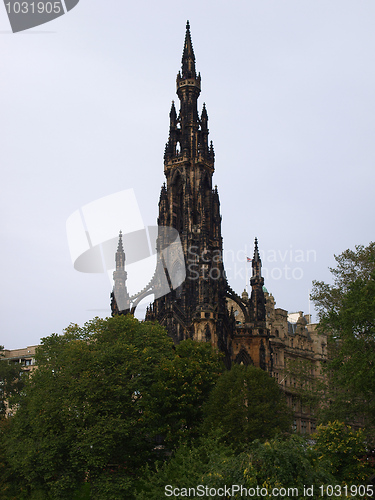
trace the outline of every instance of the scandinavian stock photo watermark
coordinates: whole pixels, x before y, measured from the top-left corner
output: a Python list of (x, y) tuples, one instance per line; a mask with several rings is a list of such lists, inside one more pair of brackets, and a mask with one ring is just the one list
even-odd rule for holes
[[(101, 198), (83, 206), (68, 217), (66, 225), (68, 243), (73, 265), (76, 270), (85, 273), (107, 273), (111, 284), (113, 284), (113, 272), (115, 268), (115, 257), (118, 246), (120, 230), (125, 255), (126, 285), (131, 299), (136, 297), (148, 287), (154, 294), (154, 298), (158, 298), (177, 288), (186, 280), (208, 279), (212, 281), (222, 279), (232, 280), (241, 279), (246, 286), (252, 275), (252, 261), (253, 249), (249, 244), (238, 250), (223, 250), (206, 248), (202, 251), (198, 245), (189, 245), (184, 252), (178, 231), (172, 227), (160, 226), (145, 226), (141, 214), (133, 189), (127, 189)], [(302, 280), (304, 273), (302, 266), (316, 262), (317, 256), (315, 250), (294, 249), (291, 244), (287, 249), (271, 249), (258, 251), (262, 264), (262, 276), (267, 280)]]
[[(85, 273), (107, 273), (111, 284), (113, 272), (115, 268), (115, 257), (119, 240), (119, 234), (121, 230), (127, 276), (126, 286), (131, 298), (136, 296), (152, 282), (159, 284), (154, 290), (154, 298), (158, 298), (179, 287), (185, 279), (186, 272), (184, 255), (178, 231), (174, 228), (161, 226), (145, 226), (140, 211), (133, 189), (128, 189), (107, 196), (83, 206), (68, 217), (66, 225), (68, 244), (73, 265), (76, 270)], [(176, 267), (176, 261), (181, 264)]]
[(19, 1), (15, 0), (4, 0), (4, 4), (13, 33), (20, 32), (44, 24), (64, 15), (75, 7), (79, 2), (79, 0), (23, 0)]
[(213, 487), (202, 485), (195, 487), (175, 487), (171, 485), (165, 485), (164, 492), (165, 497), (184, 498), (192, 497), (223, 498), (266, 498), (301, 498), (312, 497), (316, 498), (323, 497), (355, 498), (368, 496), (372, 496), (374, 492), (374, 487), (370, 485), (305, 485), (301, 488), (293, 487), (282, 487), (282, 486), (270, 488), (257, 486), (248, 488), (242, 485), (236, 485), (217, 487)]
[[(307, 264), (316, 263), (317, 259), (317, 253), (315, 249), (307, 249), (295, 248), (289, 244), (289, 248), (277, 249), (259, 250), (259, 254), (262, 264), (262, 275), (265, 280), (294, 280), (299, 281), (303, 279), (304, 275), (304, 266)], [(249, 274), (249, 266), (251, 269), (252, 255), (253, 249), (246, 244), (243, 248), (235, 251), (224, 249), (223, 254), (223, 259), (225, 263), (226, 276), (230, 280), (238, 278), (247, 282)]]

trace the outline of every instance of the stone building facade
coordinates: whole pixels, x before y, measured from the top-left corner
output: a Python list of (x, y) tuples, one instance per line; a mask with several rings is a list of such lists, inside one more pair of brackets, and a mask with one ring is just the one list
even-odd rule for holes
[[(313, 433), (316, 428), (316, 419), (311, 408), (302, 404), (300, 397), (300, 385), (321, 379), (323, 366), (327, 357), (327, 338), (316, 330), (316, 324), (311, 323), (311, 315), (305, 315), (301, 312), (289, 314), (286, 310), (276, 307), (275, 298), (264, 288), (264, 293), (266, 304), (266, 327), (270, 336), (270, 347), (272, 354), (272, 370), (269, 374), (274, 377), (286, 394), (289, 406), (293, 409), (294, 419), (293, 426), (295, 431), (305, 434)], [(234, 301), (229, 300), (228, 305), (233, 311), (236, 321), (237, 331), (242, 328), (246, 328), (246, 320), (242, 311)], [(293, 369), (291, 363), (298, 363), (304, 372), (302, 376), (298, 377), (293, 376)], [(253, 364), (260, 366), (256, 359), (244, 360), (245, 364)], [(245, 290), (242, 295), (246, 300), (247, 294)]]
[(20, 363), (24, 371), (32, 371), (36, 368), (35, 361), (35, 351), (38, 346), (34, 345), (33, 346), (29, 346), (25, 348), (15, 349), (10, 350), (5, 348), (3, 351), (0, 351), (0, 359), (12, 363)]

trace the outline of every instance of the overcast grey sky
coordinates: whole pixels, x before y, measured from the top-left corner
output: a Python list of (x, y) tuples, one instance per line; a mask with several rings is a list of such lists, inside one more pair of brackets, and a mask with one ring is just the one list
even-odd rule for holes
[(125, 189), (133, 188), (145, 223), (155, 225), (160, 188), (163, 182), (163, 154), (168, 135), (170, 103), (175, 98), (175, 79), (180, 66), (187, 18), (190, 22), (197, 68), (203, 78), (199, 107), (206, 103), (216, 156), (214, 180), (220, 195), (226, 267), (230, 285), (240, 294), (246, 283), (244, 255), (252, 256), (254, 236), (258, 236), (267, 288), (274, 296), (279, 308), (308, 311), (308, 293), (313, 279), (330, 280), (328, 267), (334, 264), (333, 254), (374, 240), (375, 120), (375, 3), (371, 0), (265, 0), (128, 2), (111, 0), (83, 0), (67, 14), (47, 24), (19, 34), (11, 34), (5, 8), (0, 8), (1, 82), (1, 250), (1, 322), (0, 341), (7, 349), (37, 344), (41, 337), (60, 332), (72, 322), (82, 324), (96, 315), (108, 317), (110, 285), (107, 275), (79, 273), (72, 268), (65, 227), (67, 218), (83, 205)]

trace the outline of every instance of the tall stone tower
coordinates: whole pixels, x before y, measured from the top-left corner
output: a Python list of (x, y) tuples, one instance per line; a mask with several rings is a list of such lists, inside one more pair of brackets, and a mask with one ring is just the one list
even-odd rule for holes
[(225, 353), (228, 368), (232, 362), (258, 366), (271, 373), (273, 368), (273, 359), (270, 329), (267, 322), (266, 301), (257, 238), (252, 261), (251, 296), (245, 290), (240, 298), (229, 285), (224, 272), (220, 206), (217, 186), (213, 187), (214, 162), (215, 158), (213, 146), (209, 141), (208, 116), (205, 103), (198, 114), (198, 100), (201, 90), (201, 77), (196, 72), (189, 22), (187, 22), (181, 69), (177, 76), (178, 114), (173, 101), (170, 112), (169, 136), (164, 155), (164, 172), (166, 180), (161, 189), (159, 204), (158, 229), (156, 240), (157, 262), (155, 273), (148, 285), (140, 292), (129, 298), (126, 288), (125, 256), (123, 252), (121, 234), (116, 255), (116, 267), (112, 297), (112, 315), (133, 313), (141, 300), (154, 293), (154, 301), (146, 311), (146, 320), (155, 320), (164, 326), (176, 343), (189, 338), (210, 343)]
[[(214, 147), (208, 140), (209, 131), (207, 110), (204, 103), (200, 115), (198, 111), (198, 100), (201, 90), (201, 76), (196, 73), (195, 58), (191, 37), (189, 22), (187, 22), (181, 69), (177, 76), (177, 94), (180, 102), (178, 115), (173, 101), (171, 106), (169, 136), (164, 155), (164, 172), (167, 179), (160, 192), (158, 226), (174, 227), (179, 233), (185, 260), (183, 264), (177, 257), (173, 263), (173, 253), (168, 266), (174, 275), (182, 271), (181, 266), (185, 266), (186, 274), (184, 282), (168, 294), (156, 299), (147, 312), (146, 319), (156, 320), (166, 327), (170, 334), (177, 342), (187, 338), (207, 341), (227, 352), (229, 336), (233, 327), (226, 303), (226, 280), (223, 267), (220, 204), (217, 186), (213, 187), (212, 179), (214, 171)], [(158, 242), (158, 253), (162, 250), (164, 243), (159, 235)]]

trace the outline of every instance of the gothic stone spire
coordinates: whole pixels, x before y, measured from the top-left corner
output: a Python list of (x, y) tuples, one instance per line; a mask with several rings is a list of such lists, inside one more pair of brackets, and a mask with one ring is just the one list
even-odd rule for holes
[(258, 241), (255, 237), (254, 254), (252, 264), (252, 276), (250, 280), (251, 290), (251, 303), (253, 315), (253, 320), (256, 322), (263, 322), (266, 320), (265, 299), (263, 290), (264, 280), (261, 274), (261, 259), (259, 254)]
[(122, 233), (120, 230), (117, 251), (115, 256), (116, 268), (113, 274), (114, 284), (113, 290), (111, 294), (111, 308), (112, 316), (120, 314), (127, 314), (130, 310), (130, 303), (129, 296), (126, 285), (127, 273), (125, 270), (125, 254), (122, 239)]
[(184, 47), (182, 59), (182, 78), (185, 79), (192, 78), (196, 79), (195, 62), (195, 57), (191, 38), (189, 21), (187, 21), (186, 27), (186, 31)]
[[(213, 189), (214, 157), (213, 147), (209, 143), (208, 116), (206, 106), (198, 113), (198, 100), (201, 90), (201, 77), (196, 71), (194, 54), (189, 23), (187, 23), (182, 59), (182, 67), (177, 76), (177, 93), (179, 101), (179, 109), (178, 114), (173, 102), (170, 112), (169, 138), (166, 146), (164, 160), (164, 170), (167, 185), (162, 188), (159, 204), (158, 225), (172, 226), (178, 231), (184, 253), (186, 274), (185, 280), (179, 288), (162, 297), (156, 299), (148, 313), (147, 319), (157, 320), (166, 326), (171, 336), (177, 341), (187, 338), (209, 341), (225, 351), (230, 328), (225, 296), (226, 282), (222, 257), (222, 245), (220, 206), (217, 188)], [(169, 262), (172, 273), (179, 263)]]

